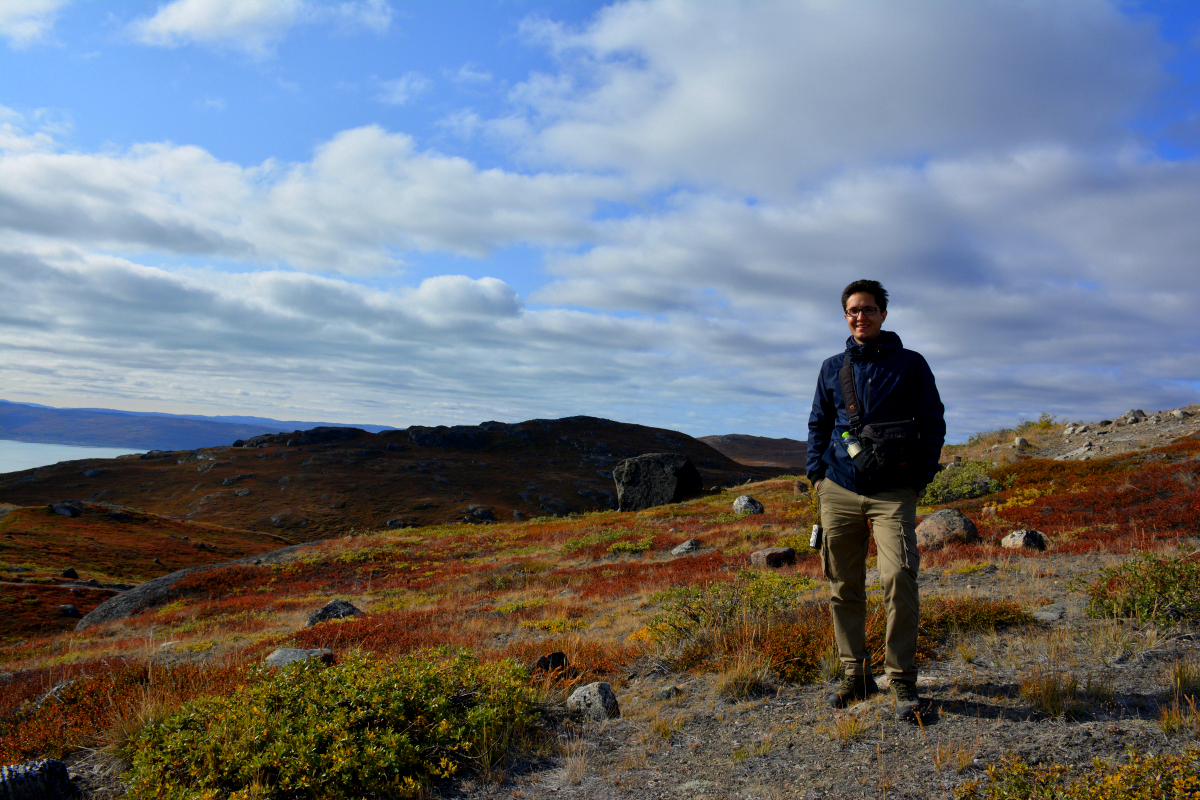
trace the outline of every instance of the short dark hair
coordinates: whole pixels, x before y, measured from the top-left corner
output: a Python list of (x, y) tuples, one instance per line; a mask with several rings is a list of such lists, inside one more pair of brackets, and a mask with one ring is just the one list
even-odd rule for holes
[(856, 293), (863, 292), (871, 294), (880, 310), (886, 312), (888, 300), (888, 294), (880, 282), (873, 280), (860, 279), (849, 284), (843, 291), (841, 297), (841, 303), (844, 311), (849, 297)]

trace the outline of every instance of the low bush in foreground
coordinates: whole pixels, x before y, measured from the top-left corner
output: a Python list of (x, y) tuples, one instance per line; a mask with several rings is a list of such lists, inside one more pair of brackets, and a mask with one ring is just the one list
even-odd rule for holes
[(378, 661), (355, 651), (333, 668), (312, 661), (261, 674), (226, 697), (204, 697), (191, 701), (161, 723), (147, 727), (133, 743), (133, 764), (129, 779), (132, 798), (261, 798), (306, 797), (347, 798), (369, 796), (414, 797), (420, 795), (431, 780), (450, 777), (467, 764), (486, 774), (534, 719), (534, 695), (524, 668), (510, 661), (481, 663), (465, 652), (440, 651), (407, 656), (394, 661)]
[(1089, 597), (1088, 614), (1097, 617), (1132, 617), (1142, 623), (1153, 621), (1162, 625), (1200, 621), (1200, 563), (1199, 551), (1177, 556), (1168, 556), (1143, 553), (1115, 566), (1100, 569), (1098, 578), (1084, 588)]
[(1200, 796), (1200, 749), (1194, 747), (1179, 755), (1141, 755), (1131, 751), (1126, 764), (1116, 765), (1097, 759), (1090, 770), (1073, 779), (1067, 778), (1067, 768), (1058, 764), (1032, 766), (1012, 754), (996, 765), (988, 766), (986, 785), (980, 786), (979, 781), (967, 781), (955, 792), (957, 800), (1093, 800), (1197, 800)]

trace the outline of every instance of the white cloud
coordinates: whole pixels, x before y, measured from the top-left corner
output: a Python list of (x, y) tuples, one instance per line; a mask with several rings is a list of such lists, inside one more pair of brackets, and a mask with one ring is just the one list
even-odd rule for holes
[(343, 2), (332, 5), (294, 0), (175, 0), (159, 7), (153, 16), (140, 18), (131, 23), (130, 30), (136, 40), (147, 45), (165, 47), (198, 44), (241, 51), (254, 58), (267, 58), (274, 52), (275, 45), (297, 24), (332, 24), (343, 29), (366, 28), (377, 33), (386, 32), (391, 20), (391, 7), (381, 0), (362, 2)]
[(14, 135), (9, 125), (10, 154), (0, 157), (0, 230), (11, 236), (32, 237), (132, 252), (205, 255), (254, 263), (283, 263), (308, 271), (361, 273), (392, 269), (402, 262), (404, 251), (441, 251), (477, 257), (511, 244), (532, 243), (554, 246), (580, 243), (592, 233), (587, 218), (597, 198), (622, 196), (615, 181), (574, 175), (523, 175), (496, 169), (480, 170), (465, 159), (418, 151), (410, 137), (388, 133), (375, 126), (345, 131), (319, 147), (310, 162), (288, 166), (270, 162), (248, 168), (218, 160), (201, 148), (160, 144), (138, 146), (123, 154), (47, 153), (43, 139)]
[(409, 72), (399, 78), (380, 82), (382, 90), (377, 99), (381, 102), (394, 105), (403, 105), (414, 96), (427, 90), (430, 86), (429, 80), (416, 72)]
[(1123, 125), (1163, 78), (1158, 60), (1164, 52), (1150, 24), (1134, 23), (1108, 2), (1024, 3), (991, 0), (969, 3), (923, 2), (828, 3), (821, 0), (706, 3), (654, 0), (612, 4), (579, 32), (542, 21), (525, 25), (531, 40), (549, 45), (563, 62), (560, 73), (535, 75), (514, 90), (513, 98), (523, 110), (501, 126), (524, 142), (529, 158), (579, 168), (620, 170), (645, 182), (671, 185), (677, 181), (777, 196), (833, 169), (1056, 141), (1097, 142), (1124, 135)]
[(6, 0), (0, 4), (0, 37), (7, 39), (15, 47), (22, 48), (44, 38), (54, 25), (59, 10), (71, 0)]

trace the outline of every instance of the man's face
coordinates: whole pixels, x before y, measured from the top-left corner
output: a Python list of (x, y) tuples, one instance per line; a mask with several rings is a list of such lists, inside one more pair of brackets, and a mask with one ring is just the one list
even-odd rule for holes
[(858, 344), (865, 344), (875, 340), (881, 334), (881, 326), (887, 315), (887, 311), (880, 311), (873, 295), (866, 292), (859, 292), (849, 296), (844, 310), (851, 335)]

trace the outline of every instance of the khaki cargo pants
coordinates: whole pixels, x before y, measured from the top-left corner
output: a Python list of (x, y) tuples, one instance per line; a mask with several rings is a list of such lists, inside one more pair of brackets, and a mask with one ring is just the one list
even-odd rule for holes
[(878, 565), (886, 615), (885, 673), (893, 679), (916, 681), (915, 658), (919, 617), (918, 573), (919, 561), (915, 530), (917, 495), (912, 488), (903, 488), (866, 496), (854, 493), (826, 478), (817, 486), (823, 530), (822, 554), (824, 573), (831, 583), (831, 604), (836, 642), (846, 676), (870, 675), (870, 659), (865, 640), (866, 598), (865, 571), (872, 525), (878, 554)]

